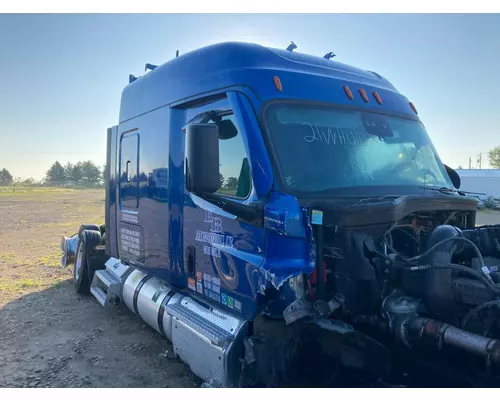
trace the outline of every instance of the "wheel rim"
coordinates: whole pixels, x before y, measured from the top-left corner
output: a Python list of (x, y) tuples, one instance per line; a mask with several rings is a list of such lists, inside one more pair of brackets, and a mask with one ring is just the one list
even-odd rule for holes
[(75, 264), (74, 272), (75, 280), (78, 280), (81, 272), (83, 259), (83, 249), (81, 245), (79, 247), (78, 245), (77, 258)]

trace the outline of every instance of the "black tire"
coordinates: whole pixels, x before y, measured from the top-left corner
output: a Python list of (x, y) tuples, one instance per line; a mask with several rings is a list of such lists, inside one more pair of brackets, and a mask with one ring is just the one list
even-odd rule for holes
[(105, 236), (104, 235), (106, 231), (106, 225), (104, 224), (102, 225), (100, 225), (99, 230), (100, 230), (101, 236)]
[(76, 255), (75, 263), (74, 264), (73, 277), (75, 289), (78, 294), (86, 295), (90, 293), (90, 283), (88, 277), (88, 273), (87, 256), (85, 250), (85, 246), (84, 241), (80, 240), (77, 248)]
[(94, 224), (84, 224), (80, 226), (78, 233), (80, 240), (82, 240), (82, 232), (85, 231), (98, 231), (99, 233), (100, 229), (99, 226)]
[(102, 239), (101, 235), (99, 231), (93, 231), (84, 231), (82, 236), (85, 247), (86, 256), (87, 262), (87, 270), (88, 280), (90, 284), (93, 279), (95, 272), (100, 269), (106, 269), (104, 264), (106, 260), (105, 252), (95, 250), (95, 246), (102, 245)]
[(77, 293), (86, 295), (90, 293), (90, 287), (95, 271), (99, 269), (103, 269), (105, 265), (96, 262), (96, 252), (94, 248), (101, 243), (101, 236), (99, 231), (91, 230), (84, 230), (80, 232), (80, 239), (77, 250), (76, 257), (77, 257), (74, 268), (74, 284)]

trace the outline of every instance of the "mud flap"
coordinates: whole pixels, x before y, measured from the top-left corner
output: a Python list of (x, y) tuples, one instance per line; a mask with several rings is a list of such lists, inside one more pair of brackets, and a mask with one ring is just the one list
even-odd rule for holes
[(105, 263), (109, 258), (106, 253), (106, 250), (105, 245), (98, 244), (100, 245), (95, 245), (89, 253), (88, 256), (88, 262), (93, 268), (93, 270), (105, 269)]
[(90, 283), (92, 283), (93, 278), (95, 271), (105, 269), (105, 263), (109, 258), (106, 253), (106, 246), (102, 242), (102, 238), (99, 231), (83, 231), (83, 234), (85, 234), (85, 248), (87, 260), (88, 270), (88, 278)]

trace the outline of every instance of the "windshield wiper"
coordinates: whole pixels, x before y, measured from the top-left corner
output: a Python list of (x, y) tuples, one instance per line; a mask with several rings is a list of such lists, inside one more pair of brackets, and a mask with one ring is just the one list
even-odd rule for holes
[(439, 188), (435, 187), (423, 186), (419, 186), (420, 189), (438, 191), (441, 193), (446, 194), (456, 193), (460, 195), (472, 194), (477, 195), (487, 195), (484, 193), (480, 193), (463, 191), (446, 187), (441, 187)]
[(367, 203), (381, 202), (390, 199), (395, 199), (402, 196), (398, 195), (385, 195), (387, 196), (377, 197), (369, 197), (363, 198), (356, 203), (356, 205)]

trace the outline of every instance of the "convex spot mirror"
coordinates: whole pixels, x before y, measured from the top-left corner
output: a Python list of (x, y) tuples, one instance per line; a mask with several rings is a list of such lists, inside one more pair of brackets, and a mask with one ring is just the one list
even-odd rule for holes
[(461, 179), (458, 173), (452, 168), (444, 164), (446, 170), (449, 176), (452, 183), (456, 189), (460, 189), (461, 185)]
[(223, 120), (217, 124), (219, 131), (218, 133), (218, 137), (222, 140), (226, 140), (231, 139), (237, 136), (238, 132), (238, 131), (236, 127), (232, 121), (228, 119), (224, 120)]

